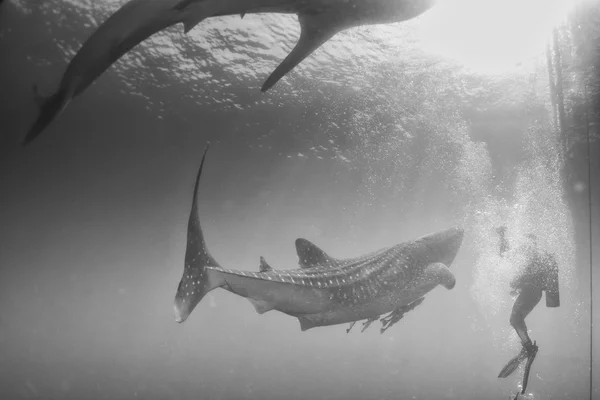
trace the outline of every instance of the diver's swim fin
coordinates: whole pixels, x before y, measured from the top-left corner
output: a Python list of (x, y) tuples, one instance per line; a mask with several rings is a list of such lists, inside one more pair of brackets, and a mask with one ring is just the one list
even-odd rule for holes
[(535, 342), (534, 342), (527, 354), (527, 361), (524, 372), (523, 379), (521, 394), (524, 394), (527, 387), (529, 376), (530, 370), (537, 353), (538, 349), (538, 347)]
[(499, 373), (498, 378), (505, 378), (512, 374), (527, 357), (527, 351), (525, 347), (523, 347), (518, 355), (511, 359), (503, 368)]

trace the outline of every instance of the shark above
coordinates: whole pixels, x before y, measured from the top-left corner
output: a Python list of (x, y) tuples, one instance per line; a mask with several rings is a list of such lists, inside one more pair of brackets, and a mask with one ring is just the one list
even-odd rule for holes
[(181, 23), (185, 34), (206, 18), (248, 14), (257, 13), (277, 13), (296, 14), (301, 27), (301, 34), (295, 47), (263, 84), (261, 91), (265, 92), (303, 60), (336, 34), (348, 28), (365, 25), (400, 22), (414, 18), (433, 7), (435, 0), (183, 0), (131, 0), (125, 4), (100, 25), (84, 43), (67, 67), (62, 77), (58, 90), (50, 96), (43, 96), (34, 88), (39, 114), (23, 141), (24, 146), (37, 137), (67, 108), (71, 101), (84, 91), (115, 62), (140, 43), (152, 35), (173, 25)]
[(455, 286), (455, 279), (449, 268), (455, 258), (463, 241), (463, 229), (453, 228), (431, 234), (359, 257), (346, 259), (334, 258), (306, 239), (297, 239), (295, 244), (299, 259), (299, 267), (294, 269), (274, 269), (261, 257), (259, 271), (247, 271), (222, 268), (212, 256), (206, 247), (198, 212), (198, 192), (202, 170), (208, 149), (207, 146), (196, 178), (192, 206), (188, 223), (187, 244), (183, 275), (178, 286), (174, 306), (176, 322), (183, 323), (207, 293), (217, 288), (221, 288), (248, 299), (259, 314), (274, 310), (298, 318), (302, 331), (315, 327), (351, 323), (366, 319), (368, 325), (387, 312), (391, 314), (381, 321), (384, 325), (382, 332), (423, 301), (424, 296), (439, 284), (450, 290)]

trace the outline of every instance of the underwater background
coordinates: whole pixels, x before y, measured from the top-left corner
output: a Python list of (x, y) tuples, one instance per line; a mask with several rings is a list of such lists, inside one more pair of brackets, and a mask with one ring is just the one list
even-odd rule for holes
[[(590, 352), (599, 371), (597, 346), (590, 350), (590, 246), (595, 255), (600, 251), (599, 226), (600, 154), (597, 127), (592, 131), (592, 216), (588, 211), (588, 181), (585, 143), (575, 136), (565, 153), (550, 102), (545, 52), (500, 65), (501, 42), (481, 45), (489, 64), (467, 67), (447, 54), (437, 40), (456, 29), (443, 6), (406, 23), (356, 28), (340, 33), (264, 94), (259, 86), (294, 44), (299, 32), (295, 17), (272, 14), (207, 19), (186, 36), (179, 25), (155, 35), (121, 59), (65, 111), (35, 143), (23, 148), (19, 143), (36, 115), (31, 85), (48, 94), (55, 89), (67, 63), (90, 33), (123, 1), (4, 1), (0, 7), (0, 397), (7, 399), (505, 399), (514, 394), (522, 377), (519, 371), (503, 381), (495, 377), (505, 362), (518, 352), (520, 344), (508, 321), (512, 304), (509, 286), (510, 266), (500, 261), (495, 227), (506, 222), (514, 237), (534, 231), (543, 247), (555, 253), (560, 269), (561, 308), (550, 309), (542, 301), (525, 321), (540, 349), (532, 370), (526, 399), (581, 399), (590, 396)], [(210, 253), (226, 268), (257, 271), (261, 255), (276, 269), (296, 268), (295, 238), (307, 238), (335, 257), (352, 257), (457, 225), (466, 229), (464, 242), (451, 268), (458, 282), (453, 290), (433, 289), (422, 304), (382, 335), (377, 328), (346, 333), (346, 324), (301, 331), (297, 319), (275, 312), (258, 316), (248, 301), (221, 290), (211, 292), (184, 324), (174, 323), (173, 299), (183, 268), (187, 223), (195, 175), (206, 143), (211, 142), (200, 188), (200, 217)], [(594, 240), (588, 237), (591, 217)]]

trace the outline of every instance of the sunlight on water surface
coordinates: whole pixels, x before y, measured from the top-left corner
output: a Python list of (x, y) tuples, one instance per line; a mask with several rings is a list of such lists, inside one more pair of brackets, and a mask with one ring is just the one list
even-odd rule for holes
[(512, 72), (521, 67), (530, 67), (535, 58), (545, 52), (547, 41), (553, 27), (562, 21), (574, 4), (574, 0), (444, 0), (423, 17), (420, 36), (424, 49), (454, 60), (477, 72), (494, 74)]

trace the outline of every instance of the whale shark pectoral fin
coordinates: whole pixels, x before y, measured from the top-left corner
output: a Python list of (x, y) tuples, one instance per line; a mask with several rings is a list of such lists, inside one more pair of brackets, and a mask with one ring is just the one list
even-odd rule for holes
[(347, 26), (339, 24), (327, 19), (327, 16), (323, 14), (313, 14), (299, 13), (298, 18), (301, 27), (301, 31), (299, 39), (295, 47), (267, 79), (262, 86), (261, 91), (265, 92), (275, 85), (279, 80), (324, 43)]
[(425, 278), (431, 281), (441, 285), (450, 290), (454, 288), (456, 281), (454, 276), (450, 270), (445, 264), (441, 263), (433, 263), (428, 265), (425, 269), (423, 273)]
[(251, 298), (248, 298), (248, 299), (254, 307), (256, 311), (258, 314), (262, 314), (266, 312), (274, 309), (274, 305), (268, 302), (263, 300), (259, 300)]

